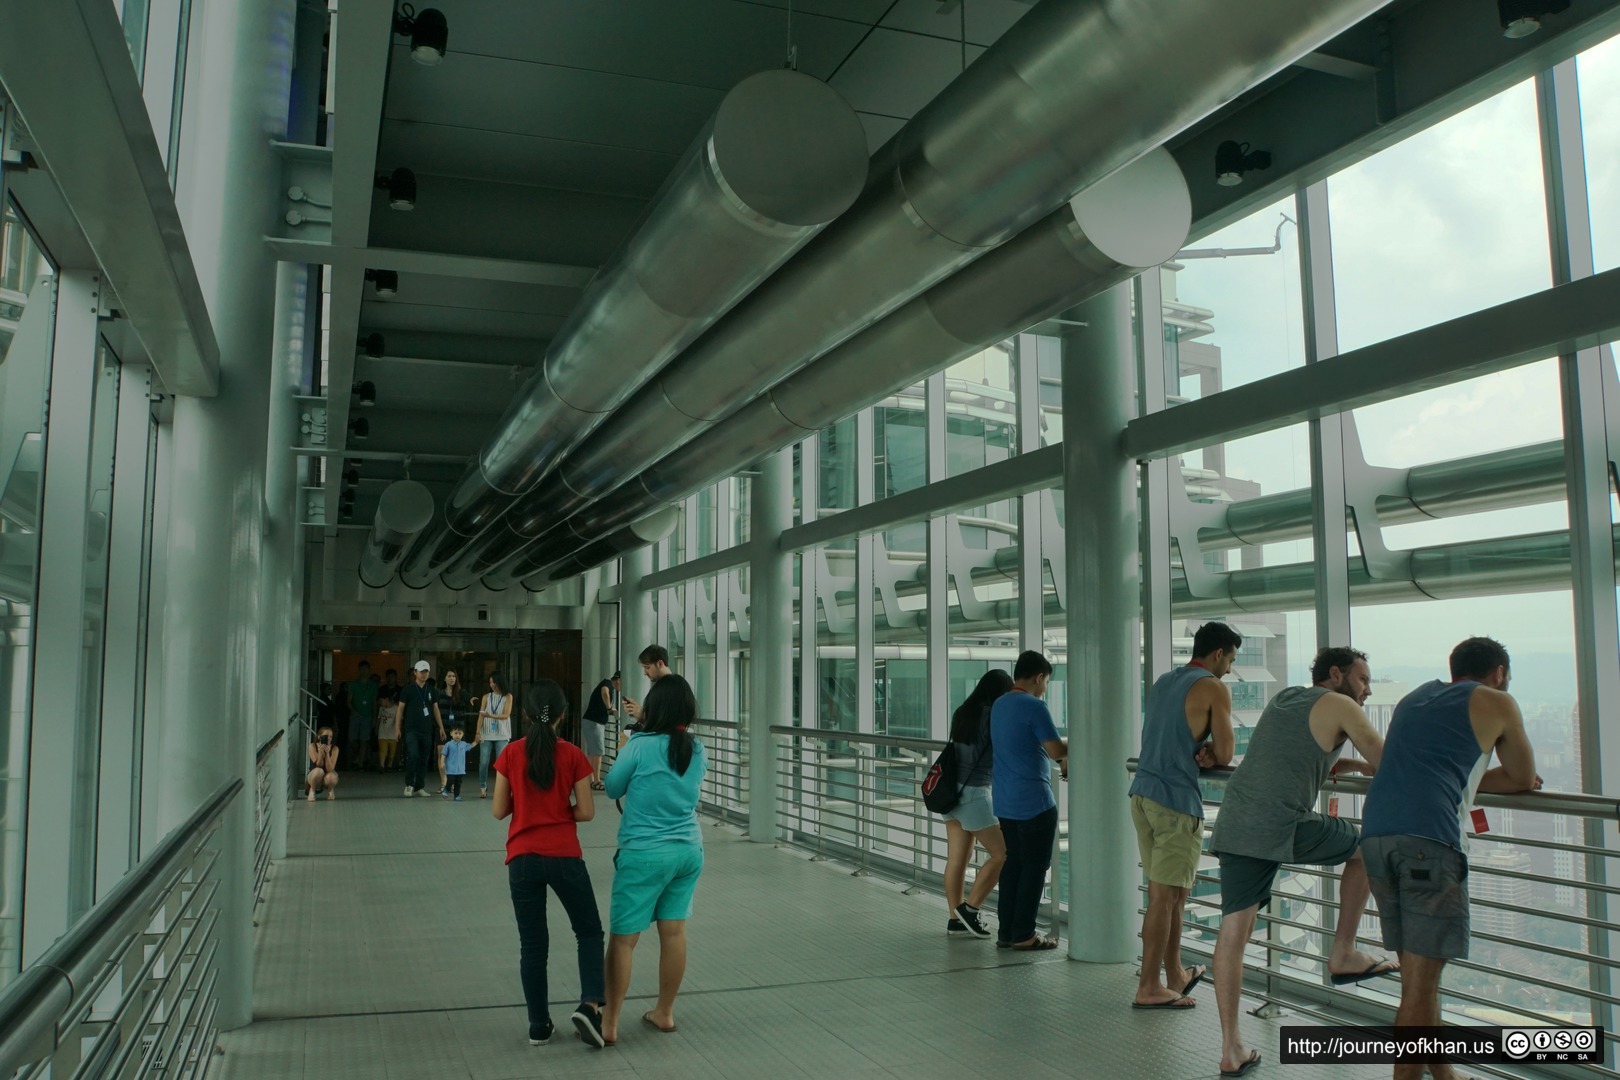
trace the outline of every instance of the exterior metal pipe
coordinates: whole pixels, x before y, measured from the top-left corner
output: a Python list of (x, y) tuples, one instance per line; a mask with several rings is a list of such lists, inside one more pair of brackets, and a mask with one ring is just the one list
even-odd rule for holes
[(550, 532), (484, 580), (493, 586), (505, 575), (523, 576), (662, 504), (675, 501), (894, 392), (1170, 258), (1185, 241), (1191, 222), (1190, 197), (1181, 171), (1167, 150), (1155, 150), (1074, 198), (1060, 210), (803, 369), (701, 436), (676, 450), (635, 479)]
[(520, 496), (533, 490), (559, 459), (589, 433), (653, 372), (657, 371), (857, 199), (868, 172), (865, 134), (857, 116), (836, 92), (808, 75), (782, 70), (757, 73), (734, 86), (678, 164), (633, 238), (601, 271), (548, 350), (545, 360), (447, 501), (444, 520), (414, 548), (407, 562), (407, 581), (426, 583)]
[[(1341, 0), (1305, 5), (1289, 0), (1253, 0), (1240, 6), (1180, 3), (1173, 0), (1043, 0), (912, 120), (876, 158), (868, 188), (848, 214), (750, 295), (564, 462), (538, 501), (547, 507), (563, 505), (567, 491), (588, 499), (603, 496), (625, 476), (645, 468), (810, 361), (850, 338), (938, 282), (1039, 221), (1072, 196), (1108, 176), (1383, 6), (1386, 0)], [(1143, 71), (1176, 71), (1175, 79), (1143, 79)]]
[(375, 588), (383, 588), (394, 576), (396, 567), (411, 543), (434, 519), (434, 501), (428, 489), (417, 481), (404, 480), (391, 483), (382, 493), (359, 568), (361, 582)]

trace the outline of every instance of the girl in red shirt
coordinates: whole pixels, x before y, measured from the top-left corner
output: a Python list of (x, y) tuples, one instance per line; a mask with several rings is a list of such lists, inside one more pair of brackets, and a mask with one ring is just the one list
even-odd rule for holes
[(602, 1032), (604, 934), (598, 908), (577, 835), (577, 823), (593, 819), (592, 769), (581, 749), (556, 736), (556, 726), (566, 718), (567, 700), (555, 681), (540, 680), (527, 686), (520, 702), (526, 737), (510, 743), (495, 762), (497, 775), (491, 809), (496, 820), (511, 818), (507, 841), (509, 886), (520, 937), (520, 976), (528, 1008), (530, 1045), (545, 1045), (555, 1030), (548, 1012), (546, 890), (548, 886), (562, 902), (577, 940), (581, 1001), (571, 1018), (580, 1038), (597, 1049), (606, 1045)]

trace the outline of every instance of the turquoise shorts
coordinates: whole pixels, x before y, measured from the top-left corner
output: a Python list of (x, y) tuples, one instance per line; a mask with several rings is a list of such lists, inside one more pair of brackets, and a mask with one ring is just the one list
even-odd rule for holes
[(611, 893), (610, 933), (622, 936), (642, 933), (653, 921), (675, 921), (688, 919), (692, 914), (695, 888), (703, 867), (703, 848), (696, 844), (676, 843), (641, 849), (620, 849), (614, 856), (615, 871)]

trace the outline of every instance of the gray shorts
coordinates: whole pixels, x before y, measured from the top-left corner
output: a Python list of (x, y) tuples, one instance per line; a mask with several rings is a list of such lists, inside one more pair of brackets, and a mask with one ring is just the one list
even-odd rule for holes
[(1470, 934), (1470, 902), (1467, 887), (1468, 866), (1466, 856), (1457, 849), (1427, 837), (1398, 835), (1363, 838), (1361, 849), (1380, 916), (1385, 947), (1396, 952), (1408, 952), (1429, 958), (1456, 959), (1467, 958)]
[[(1266, 908), (1271, 896), (1271, 889), (1281, 863), (1275, 861), (1220, 851), (1219, 858), (1223, 915), (1230, 915), (1252, 907)], [(1358, 835), (1355, 827), (1337, 817), (1301, 821), (1295, 830), (1292, 863), (1315, 865), (1339, 865), (1349, 860), (1357, 849)]]
[(581, 749), (587, 757), (600, 756), (604, 753), (604, 741), (605, 725), (587, 718), (580, 723), (581, 741)]
[(975, 832), (996, 827), (999, 821), (992, 810), (991, 789), (988, 785), (982, 786), (964, 786), (957, 806), (942, 815), (944, 819), (957, 821), (966, 831)]

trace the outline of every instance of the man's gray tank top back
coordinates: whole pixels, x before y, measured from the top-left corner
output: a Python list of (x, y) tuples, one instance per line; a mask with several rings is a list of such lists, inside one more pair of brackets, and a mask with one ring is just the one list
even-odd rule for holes
[(1293, 860), (1295, 825), (1318, 816), (1315, 807), (1318, 793), (1344, 745), (1342, 737), (1332, 750), (1323, 751), (1310, 731), (1309, 715), (1318, 700), (1330, 691), (1322, 687), (1287, 687), (1272, 699), (1257, 722), (1243, 759), (1228, 782), (1213, 833), (1211, 850), (1280, 862)]

